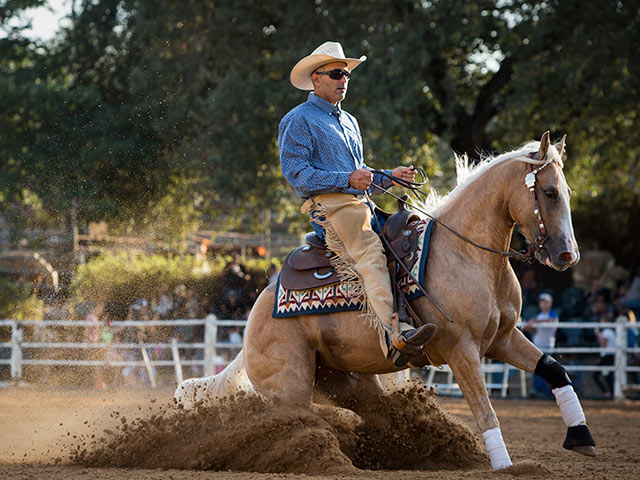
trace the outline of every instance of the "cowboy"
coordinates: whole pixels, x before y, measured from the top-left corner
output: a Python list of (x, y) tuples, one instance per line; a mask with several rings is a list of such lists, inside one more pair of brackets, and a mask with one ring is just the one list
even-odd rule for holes
[[(391, 343), (393, 300), (387, 263), (381, 241), (371, 227), (372, 214), (369, 206), (362, 199), (364, 193), (373, 194), (382, 193), (381, 189), (374, 187), (390, 188), (393, 182), (382, 175), (372, 173), (363, 161), (363, 145), (358, 123), (354, 117), (341, 108), (341, 101), (345, 98), (352, 71), (367, 58), (346, 58), (339, 42), (325, 42), (295, 65), (290, 74), (291, 84), (301, 90), (310, 91), (307, 101), (290, 110), (279, 123), (279, 149), (283, 175), (303, 201), (302, 212), (309, 214), (316, 233), (324, 233), (326, 244), (347, 267), (356, 271), (365, 288), (368, 307), (373, 311), (372, 320), (378, 331), (382, 352), (398, 366), (408, 363), (407, 355), (416, 356), (416, 348), (425, 344), (431, 337), (436, 327), (429, 323), (417, 329), (404, 322), (399, 323), (402, 343)], [(401, 179), (413, 181), (416, 177), (413, 167), (399, 166), (385, 172)]]

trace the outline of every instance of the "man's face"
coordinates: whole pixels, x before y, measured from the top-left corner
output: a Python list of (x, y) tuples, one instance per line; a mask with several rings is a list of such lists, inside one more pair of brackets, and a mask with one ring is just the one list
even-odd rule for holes
[[(312, 79), (314, 86), (314, 93), (318, 96), (328, 101), (334, 105), (343, 100), (346, 96), (348, 83), (348, 78), (344, 76), (338, 80), (331, 79), (329, 75), (313, 73), (312, 75)], [(319, 67), (316, 71), (329, 71), (337, 69), (347, 71), (346, 64), (342, 62), (335, 62)]]
[(541, 299), (539, 299), (539, 307), (542, 312), (549, 312), (551, 308), (552, 304), (552, 302), (545, 298)]

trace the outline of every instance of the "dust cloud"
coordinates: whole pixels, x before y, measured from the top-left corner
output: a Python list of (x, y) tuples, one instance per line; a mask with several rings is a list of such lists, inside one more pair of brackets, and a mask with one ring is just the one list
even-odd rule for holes
[(461, 469), (488, 464), (488, 459), (476, 436), (460, 421), (441, 409), (432, 392), (414, 384), (389, 396), (374, 396), (351, 406), (362, 419), (361, 423), (349, 423), (339, 414), (331, 415), (331, 408), (323, 409), (322, 416), (305, 408), (297, 408), (277, 402), (267, 402), (254, 396), (240, 395), (212, 407), (201, 407), (188, 411), (168, 405), (151, 414), (132, 419), (113, 413), (119, 420), (117, 427), (80, 437), (70, 456), (71, 464), (87, 467), (105, 467), (231, 471), (278, 473), (337, 475), (353, 474), (361, 470), (396, 469), (408, 470)]

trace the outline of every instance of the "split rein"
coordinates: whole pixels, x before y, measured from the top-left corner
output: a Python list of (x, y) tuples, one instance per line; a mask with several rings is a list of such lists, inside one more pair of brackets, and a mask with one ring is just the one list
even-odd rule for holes
[[(538, 222), (541, 234), (531, 243), (526, 251), (520, 252), (512, 249), (508, 252), (506, 252), (481, 245), (461, 234), (421, 208), (414, 204), (407, 202), (406, 198), (399, 197), (389, 190), (372, 183), (371, 184), (383, 192), (395, 198), (411, 208), (425, 215), (433, 221), (446, 229), (464, 241), (477, 248), (522, 262), (533, 263), (535, 260), (534, 254), (543, 248), (546, 238), (546, 229), (542, 220), (535, 187), (536, 174), (552, 161), (548, 160), (534, 171), (529, 163), (530, 171), (525, 178), (525, 184), (531, 192), (535, 207), (534, 212), (538, 218)], [(413, 167), (421, 179), (418, 181), (411, 181), (403, 179), (387, 173), (381, 170), (371, 170), (372, 173), (381, 175), (390, 179), (398, 185), (411, 191), (415, 196), (417, 200), (422, 200), (420, 195), (427, 199), (428, 195), (420, 189), (428, 180), (425, 171), (419, 167)], [(537, 155), (534, 151), (531, 155)]]

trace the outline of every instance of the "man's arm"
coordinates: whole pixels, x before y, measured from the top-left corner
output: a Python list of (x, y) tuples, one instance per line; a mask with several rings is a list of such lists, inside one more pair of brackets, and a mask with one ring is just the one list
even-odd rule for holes
[(339, 192), (349, 189), (349, 178), (352, 172), (327, 171), (314, 168), (311, 164), (313, 149), (313, 143), (311, 133), (305, 122), (293, 120), (285, 117), (280, 124), (279, 139), (279, 147), (282, 172), (284, 176), (301, 198), (308, 198), (322, 193)]

